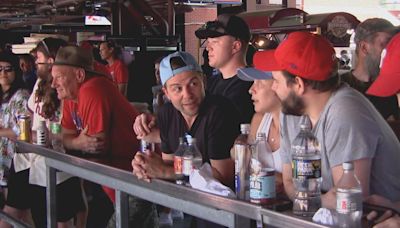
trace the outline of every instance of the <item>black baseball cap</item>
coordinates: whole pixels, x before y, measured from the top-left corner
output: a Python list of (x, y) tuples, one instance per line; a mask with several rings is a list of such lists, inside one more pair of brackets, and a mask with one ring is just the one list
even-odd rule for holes
[(204, 39), (217, 37), (225, 35), (229, 35), (244, 41), (248, 43), (251, 37), (249, 28), (245, 21), (241, 18), (237, 16), (233, 15), (225, 14), (220, 14), (215, 21), (209, 21), (199, 29), (195, 31), (195, 35), (200, 39)]

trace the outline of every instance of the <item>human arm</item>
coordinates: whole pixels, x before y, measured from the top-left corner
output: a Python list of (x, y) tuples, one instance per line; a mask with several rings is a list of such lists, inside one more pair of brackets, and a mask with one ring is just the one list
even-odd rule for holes
[[(400, 216), (396, 213), (395, 216), (391, 210), (388, 210), (382, 214), (379, 218), (378, 213), (375, 211), (370, 212), (367, 216), (367, 220), (372, 221), (376, 224), (373, 228), (394, 227), (400, 227)], [(398, 211), (400, 210), (400, 201), (395, 202), (391, 202), (391, 201), (381, 196), (377, 195), (372, 195), (365, 200), (370, 204), (387, 207), (388, 208), (392, 208)]]
[(160, 136), (160, 132), (156, 125), (156, 118), (152, 115), (147, 113), (143, 113), (143, 114), (138, 115), (135, 120), (133, 125), (133, 129), (138, 139), (143, 139), (150, 142), (155, 143), (160, 143), (161, 141)]
[(62, 132), (63, 136), (63, 143), (65, 148), (72, 150), (79, 150), (92, 153), (102, 153), (106, 152), (109, 146), (109, 143), (106, 143), (106, 137), (105, 133), (101, 133), (93, 135), (88, 135), (88, 127), (87, 127), (79, 133), (79, 136), (76, 130), (74, 130), (63, 128)]
[(210, 160), (211, 165), (212, 169), (213, 177), (220, 181), (223, 184), (227, 186), (232, 187), (234, 186), (234, 161), (230, 158), (226, 158), (228, 159), (216, 160)]
[(175, 174), (173, 164), (174, 154), (170, 154), (162, 153), (161, 156), (153, 152), (147, 152), (145, 153), (137, 152), (133, 160), (132, 159), (133, 174), (137, 176), (139, 180), (140, 179), (150, 182), (154, 178), (173, 180), (175, 179)]
[[(352, 161), (354, 166), (354, 172), (357, 177), (359, 179), (361, 186), (364, 199), (365, 198), (369, 196), (369, 188), (371, 163), (371, 159), (367, 158), (363, 159), (361, 159)], [(332, 188), (325, 194), (321, 197), (323, 207), (332, 209), (336, 208), (336, 192), (334, 188)], [(337, 165), (339, 166), (336, 166), (331, 169), (334, 185), (335, 186), (337, 185), (343, 173), (342, 165)]]
[(0, 137), (4, 137), (8, 138), (12, 140), (17, 140), (17, 134), (10, 128), (1, 128), (0, 131)]

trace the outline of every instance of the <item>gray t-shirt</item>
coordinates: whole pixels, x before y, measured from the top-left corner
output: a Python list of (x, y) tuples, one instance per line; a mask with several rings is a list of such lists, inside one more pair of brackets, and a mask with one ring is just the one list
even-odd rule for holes
[[(312, 131), (319, 141), (321, 148), (322, 172), (322, 190), (327, 191), (333, 187), (333, 181), (331, 168), (340, 165), (344, 162), (367, 158), (372, 158), (370, 181), (370, 194), (379, 194), (393, 201), (400, 201), (400, 143), (390, 127), (374, 107), (365, 97), (355, 90), (344, 84), (332, 95), (324, 108), (318, 121)], [(299, 124), (303, 117), (299, 117), (288, 115), (281, 115), (281, 141), (282, 159), (284, 163), (290, 163), (291, 159), (290, 153), (291, 143), (299, 131)]]

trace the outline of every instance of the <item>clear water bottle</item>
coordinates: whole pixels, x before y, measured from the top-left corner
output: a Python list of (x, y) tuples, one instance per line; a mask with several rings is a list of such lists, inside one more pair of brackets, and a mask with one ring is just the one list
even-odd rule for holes
[(187, 145), (183, 137), (180, 137), (179, 140), (179, 145), (177, 149), (174, 154), (174, 169), (176, 181), (176, 184), (182, 185), (186, 185), (185, 180), (183, 173), (182, 166), (183, 168), (183, 158)]
[(183, 164), (182, 168), (185, 182), (187, 185), (191, 185), (189, 183), (189, 177), (193, 170), (197, 170), (201, 167), (202, 163), (202, 156), (196, 144), (196, 139), (192, 137), (189, 135), (187, 135), (186, 138), (188, 145), (183, 156)]
[(233, 147), (235, 163), (235, 189), (237, 198), (239, 199), (248, 201), (250, 199), (249, 184), (249, 167), (251, 155), (250, 145), (248, 141), (248, 137), (250, 130), (250, 124), (241, 124), (240, 127), (241, 133), (236, 139)]
[(50, 133), (51, 145), (54, 150), (61, 152), (65, 152), (63, 145), (62, 139), (61, 128), (61, 124), (58, 122), (51, 122), (50, 125)]
[(322, 180), (321, 173), (321, 162), (320, 147), (318, 141), (311, 131), (311, 127), (309, 121), (306, 123), (300, 123), (300, 131), (292, 143), (291, 154), (292, 152), (292, 173), (293, 181), (296, 192), (295, 198), (293, 202), (293, 214), (301, 216), (313, 216), (316, 211), (321, 207), (321, 184)]
[(48, 146), (49, 136), (48, 130), (46, 125), (46, 121), (42, 120), (39, 123), (39, 125), (36, 131), (36, 139), (37, 137), (36, 144), (38, 145), (46, 147)]
[(272, 203), (276, 197), (275, 174), (275, 168), (273, 156), (271, 150), (266, 149), (268, 146), (265, 133), (258, 133), (256, 137), (256, 141), (252, 153), (250, 165), (250, 202), (258, 204), (265, 204)]
[(362, 207), (362, 190), (360, 182), (354, 173), (354, 168), (353, 163), (347, 162), (342, 164), (343, 170), (343, 174), (338, 183), (336, 187), (336, 207), (338, 222), (338, 226), (346, 228), (349, 227), (361, 227)]

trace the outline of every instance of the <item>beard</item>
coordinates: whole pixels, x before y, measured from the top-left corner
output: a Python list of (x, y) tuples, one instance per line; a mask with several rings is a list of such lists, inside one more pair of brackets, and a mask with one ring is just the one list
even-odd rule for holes
[(304, 114), (305, 105), (303, 100), (292, 91), (291, 91), (286, 99), (281, 101), (282, 103), (282, 112), (285, 114), (291, 115), (300, 116)]
[(371, 55), (367, 55), (365, 60), (366, 64), (367, 72), (370, 77), (370, 81), (376, 81), (374, 80), (378, 77), (380, 70), (380, 66), (379, 68), (380, 62), (380, 58), (375, 58), (373, 55), (369, 54)]

